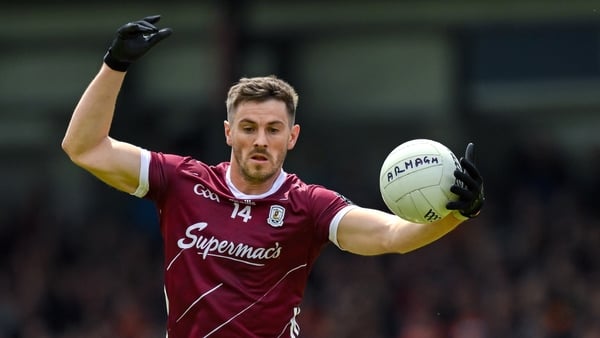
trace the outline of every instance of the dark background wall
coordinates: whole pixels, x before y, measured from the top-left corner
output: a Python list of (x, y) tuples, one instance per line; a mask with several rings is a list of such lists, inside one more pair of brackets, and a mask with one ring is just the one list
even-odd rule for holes
[(483, 214), (435, 244), (404, 256), (356, 257), (327, 248), (313, 273), (302, 315), (303, 337), (520, 337), (600, 337), (600, 297), (598, 263), (600, 234), (595, 209), (600, 143), (600, 14), (594, 1), (234, 1), (197, 2), (41, 2), (14, 3), (2, 8), (0, 38), (0, 145), (2, 185), (0, 200), (0, 337), (161, 337), (164, 331), (160, 245), (153, 206), (105, 186), (67, 160), (59, 146), (73, 108), (97, 69), (117, 27), (150, 14), (162, 14), (161, 26), (173, 27), (174, 33), (131, 68), (119, 101), (111, 135), (149, 149), (189, 154), (212, 164), (230, 157), (222, 134), (226, 89), (241, 76), (276, 74), (292, 83), (301, 95), (297, 119), (303, 128), (298, 146), (289, 156), (285, 169), (313, 182), (335, 189), (362, 205), (384, 209), (378, 190), (378, 169), (388, 152), (400, 143), (419, 136), (444, 142), (460, 157), (467, 142), (475, 142), (479, 166), (485, 178), (488, 200)]

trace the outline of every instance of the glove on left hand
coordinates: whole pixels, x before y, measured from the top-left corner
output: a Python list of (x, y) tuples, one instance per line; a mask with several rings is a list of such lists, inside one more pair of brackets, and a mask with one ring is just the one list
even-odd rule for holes
[(446, 206), (448, 210), (455, 210), (466, 220), (477, 216), (480, 212), (485, 200), (483, 185), (483, 180), (478, 170), (475, 166), (474, 159), (474, 143), (468, 143), (464, 156), (459, 160), (463, 170), (455, 170), (454, 175), (457, 180), (454, 185), (449, 190), (460, 197), (457, 201), (448, 202)]

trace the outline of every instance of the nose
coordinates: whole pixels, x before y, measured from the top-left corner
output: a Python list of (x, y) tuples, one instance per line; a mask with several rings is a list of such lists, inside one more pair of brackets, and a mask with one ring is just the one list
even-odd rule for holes
[(259, 130), (256, 135), (256, 137), (254, 141), (254, 147), (259, 147), (266, 148), (267, 146), (268, 141), (267, 140), (267, 135), (265, 131), (263, 130)]

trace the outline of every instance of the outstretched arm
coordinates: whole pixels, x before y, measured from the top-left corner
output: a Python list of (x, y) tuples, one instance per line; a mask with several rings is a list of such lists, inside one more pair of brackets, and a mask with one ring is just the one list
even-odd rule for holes
[(406, 253), (431, 243), (448, 233), (458, 226), (463, 221), (458, 219), (451, 213), (444, 218), (433, 223), (425, 224), (412, 223), (404, 220), (395, 215), (374, 209), (360, 208), (354, 208), (343, 217), (338, 227), (337, 239), (340, 247), (352, 253), (363, 255), (376, 255), (388, 253)]
[(444, 218), (435, 222), (426, 224), (419, 224), (406, 221), (395, 215), (378, 210), (363, 208), (356, 208), (349, 211), (340, 221), (337, 232), (337, 240), (340, 247), (350, 252), (363, 255), (374, 255), (388, 253), (406, 253), (431, 243), (445, 235), (454, 229), (465, 220), (475, 217), (479, 214), (484, 201), (483, 180), (474, 163), (474, 145), (469, 143), (465, 152), (465, 156), (459, 160), (463, 169), (454, 172), (457, 182), (449, 189), (460, 198), (456, 201), (449, 202), (447, 208), (452, 211)]
[(130, 144), (112, 139), (109, 134), (118, 95), (125, 77), (127, 68), (153, 46), (171, 33), (170, 29), (158, 30), (154, 25), (161, 17), (151, 16), (135, 22), (128, 23), (120, 28), (109, 50), (104, 58), (104, 63), (96, 76), (86, 89), (74, 111), (62, 143), (62, 147), (74, 163), (88, 171), (109, 185), (126, 192), (132, 193), (136, 190), (139, 180), (140, 156), (140, 148)]

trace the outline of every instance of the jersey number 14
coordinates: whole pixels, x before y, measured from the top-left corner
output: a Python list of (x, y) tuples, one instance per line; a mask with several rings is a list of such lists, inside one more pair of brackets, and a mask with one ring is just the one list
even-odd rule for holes
[(230, 217), (233, 219), (236, 217), (241, 217), (246, 224), (252, 217), (251, 214), (251, 207), (250, 205), (246, 205), (240, 208), (240, 204), (237, 202), (233, 202), (234, 206), (234, 208), (232, 212)]

